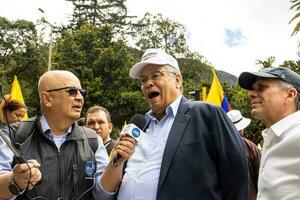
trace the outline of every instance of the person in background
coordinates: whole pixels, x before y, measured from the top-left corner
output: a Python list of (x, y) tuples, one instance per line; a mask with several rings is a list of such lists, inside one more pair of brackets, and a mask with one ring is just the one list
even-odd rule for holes
[(241, 112), (238, 110), (232, 110), (226, 113), (235, 126), (240, 133), (245, 144), (248, 163), (249, 175), (250, 176), (249, 181), (248, 196), (248, 200), (255, 200), (257, 195), (257, 185), (260, 162), (260, 160), (261, 156), (260, 151), (255, 144), (246, 138), (244, 136), (244, 131), (247, 126), (251, 123), (251, 120), (242, 116)]
[(127, 163), (117, 198), (121, 200), (129, 200), (141, 199), (145, 200), (166, 199), (178, 199), (237, 200), (247, 199), (248, 185), (248, 170), (244, 145), (238, 132), (221, 108), (214, 105), (197, 101), (190, 101), (182, 95), (183, 91), (182, 78), (178, 64), (175, 58), (159, 49), (147, 49), (142, 57), (141, 61), (131, 68), (130, 76), (139, 80), (142, 92), (151, 109), (146, 115), (148, 124), (145, 128), (145, 133), (143, 139), (137, 145), (135, 152)]
[[(115, 151), (119, 154), (120, 158), (117, 164), (110, 164), (108, 158), (106, 151), (101, 138), (93, 130), (78, 125), (76, 121), (80, 116), (86, 94), (86, 91), (82, 89), (79, 79), (72, 72), (61, 70), (53, 70), (45, 73), (40, 77), (38, 85), (38, 90), (42, 115), (38, 116), (34, 119), (35, 125), (31, 133), (22, 144), (19, 149), (26, 163), (18, 163), (12, 154), (8, 153), (7, 145), (0, 149), (0, 199), (15, 199), (19, 200), (36, 199), (78, 199), (82, 200), (99, 199), (105, 200), (112, 198), (122, 178), (122, 169), (124, 161), (128, 159), (134, 152), (136, 142), (131, 137), (124, 135), (120, 138), (116, 144)], [(21, 124), (16, 135), (23, 133), (29, 129), (21, 129)], [(96, 149), (92, 148), (90, 141), (95, 141)]]
[(251, 105), (251, 114), (254, 118), (263, 122), (266, 128), (262, 133), (264, 140), (258, 180), (258, 191), (257, 200), (294, 200), (300, 198), (300, 172), (299, 168), (300, 164), (300, 159), (299, 155), (300, 149), (300, 120), (299, 103), (300, 77), (298, 74), (286, 67), (279, 67), (275, 68), (266, 68), (258, 72), (242, 72), (238, 80), (240, 86), (247, 90)]
[[(0, 104), (0, 129), (5, 137), (10, 141), (11, 137), (12, 128), (10, 128), (10, 124), (18, 122), (20, 122), (26, 114), (27, 110), (26, 106), (21, 102), (17, 100), (13, 99), (10, 98), (12, 97), (8, 94), (9, 95), (5, 95)], [(0, 137), (0, 151), (5, 152), (3, 155), (0, 153), (2, 159), (0, 161), (0, 166), (8, 159), (13, 157), (13, 153), (2, 139)], [(1, 176), (0, 178), (2, 181)], [(1, 196), (0, 199), (2, 199)], [(0, 169), (1, 171), (1, 166)], [(1, 182), (0, 185), (1, 187)]]
[(110, 134), (113, 128), (113, 124), (111, 121), (111, 119), (109, 111), (105, 108), (101, 106), (93, 106), (88, 109), (85, 116), (85, 122), (86, 127), (90, 128), (96, 131), (97, 134), (102, 137), (104, 145), (108, 154), (109, 155), (110, 155), (116, 143), (116, 141), (112, 139), (111, 140)]
[(82, 117), (78, 119), (77, 122), (79, 126), (85, 126), (85, 119), (86, 118)]
[(25, 105), (19, 101), (15, 99), (11, 99), (11, 96), (9, 95), (5, 95), (3, 100), (1, 101), (0, 106), (0, 121), (1, 123), (6, 125), (11, 123), (20, 122), (23, 118), (27, 112), (27, 109)]

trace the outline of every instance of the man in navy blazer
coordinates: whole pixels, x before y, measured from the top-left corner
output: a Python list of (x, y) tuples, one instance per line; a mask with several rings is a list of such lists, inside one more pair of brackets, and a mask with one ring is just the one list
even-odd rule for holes
[(221, 108), (210, 104), (197, 101), (189, 101), (183, 95), (182, 78), (177, 61), (171, 56), (159, 49), (148, 49), (144, 54), (141, 61), (132, 67), (130, 76), (139, 80), (141, 84), (141, 90), (151, 109), (146, 115), (148, 123), (143, 139), (137, 145), (134, 153), (128, 161), (117, 198), (124, 200), (133, 200), (137, 199), (150, 200), (158, 199), (165, 200), (182, 200), (186, 199), (209, 200), (243, 200), (247, 199), (248, 183), (248, 173), (245, 148), (238, 132)]

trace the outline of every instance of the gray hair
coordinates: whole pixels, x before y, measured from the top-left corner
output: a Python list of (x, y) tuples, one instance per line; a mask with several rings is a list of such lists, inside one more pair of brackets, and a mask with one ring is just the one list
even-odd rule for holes
[(297, 110), (300, 110), (300, 104), (299, 99), (300, 101), (299, 94), (299, 93), (297, 89), (292, 85), (284, 81), (280, 80), (278, 80), (278, 83), (281, 89), (286, 90), (293, 88), (296, 89), (297, 93), (295, 100), (295, 103)]
[[(169, 69), (167, 70), (181, 76), (181, 81), (182, 79), (182, 77), (181, 72), (177, 69), (169, 65), (168, 65), (163, 68), (165, 68)], [(179, 90), (180, 88), (181, 93), (183, 93), (183, 83), (182, 82), (184, 81), (182, 81)]]

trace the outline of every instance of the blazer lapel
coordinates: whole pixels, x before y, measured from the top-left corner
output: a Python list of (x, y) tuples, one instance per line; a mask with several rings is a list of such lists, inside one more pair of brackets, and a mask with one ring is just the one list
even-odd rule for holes
[(189, 108), (189, 101), (184, 97), (183, 97), (180, 103), (179, 108), (168, 137), (162, 161), (159, 180), (158, 187), (158, 191), (160, 190), (162, 183), (163, 183), (169, 168), (179, 144), (184, 133), (185, 128), (190, 118), (188, 115), (184, 115)]

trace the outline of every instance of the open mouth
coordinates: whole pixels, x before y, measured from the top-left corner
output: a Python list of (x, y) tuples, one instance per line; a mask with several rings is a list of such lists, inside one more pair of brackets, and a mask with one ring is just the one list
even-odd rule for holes
[(158, 92), (151, 92), (148, 94), (148, 98), (151, 99), (156, 97), (160, 95), (160, 93)]

